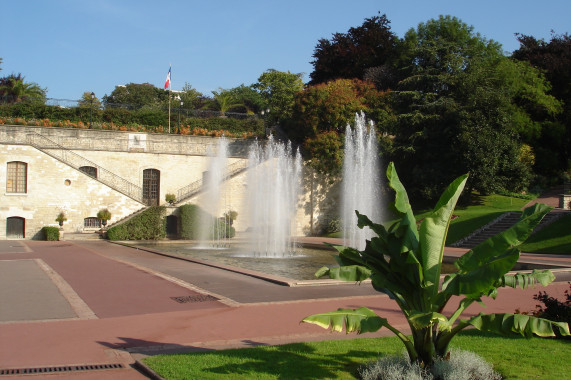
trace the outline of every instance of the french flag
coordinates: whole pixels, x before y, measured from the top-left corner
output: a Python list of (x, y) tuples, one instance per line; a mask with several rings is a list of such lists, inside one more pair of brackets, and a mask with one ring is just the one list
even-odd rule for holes
[(170, 87), (171, 77), (171, 69), (169, 66), (169, 69), (166, 79), (164, 87), (164, 89), (166, 89)]

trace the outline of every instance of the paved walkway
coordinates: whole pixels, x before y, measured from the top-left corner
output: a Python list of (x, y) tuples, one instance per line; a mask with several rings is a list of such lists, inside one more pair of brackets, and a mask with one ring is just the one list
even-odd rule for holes
[[(135, 358), (161, 352), (213, 349), (327, 339), (353, 338), (355, 335), (332, 334), (316, 326), (299, 323), (305, 316), (342, 307), (354, 308), (367, 305), (395, 325), (406, 330), (406, 323), (391, 300), (373, 291), (369, 284), (338, 284), (288, 287), (246, 275), (122, 246), (104, 241), (43, 242), (27, 241), (0, 241), (0, 370), (87, 364), (121, 364), (126, 368), (41, 375), (32, 378), (116, 379), (141, 379), (146, 378), (131, 367)], [(537, 302), (531, 297), (542, 288), (526, 290), (501, 289), (498, 299), (487, 302), (486, 312), (524, 310), (533, 310)], [(564, 281), (549, 285), (548, 294), (561, 297), (568, 286)], [(571, 267), (571, 256), (553, 258)], [(481, 311), (480, 305), (473, 305), (467, 312), (475, 314)], [(391, 335), (384, 330), (368, 336)], [(5, 376), (9, 378), (30, 378), (26, 376)]]

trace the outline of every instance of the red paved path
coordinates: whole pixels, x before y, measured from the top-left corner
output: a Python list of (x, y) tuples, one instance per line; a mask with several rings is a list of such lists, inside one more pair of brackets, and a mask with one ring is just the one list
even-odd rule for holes
[[(0, 368), (15, 368), (77, 364), (132, 363), (134, 359), (127, 352), (148, 354), (160, 349), (220, 348), (314, 340), (344, 338), (344, 335), (330, 333), (316, 326), (298, 323), (305, 316), (342, 307), (368, 306), (389, 320), (395, 326), (405, 328), (406, 324), (392, 301), (385, 296), (377, 295), (366, 284), (318, 287), (290, 288), (216, 269), (162, 257), (101, 241), (89, 242), (25, 242), (32, 252), (1, 253), (0, 260), (14, 260), (28, 258), (41, 258), (68, 282), (93, 311), (99, 319), (52, 321), (38, 321), (0, 324)], [(199, 293), (152, 274), (153, 263), (166, 271), (178, 270), (186, 282), (197, 282), (204, 290), (215, 289), (215, 295), (231, 294), (242, 301), (237, 307), (215, 301), (180, 304), (169, 298), (174, 296), (195, 295)], [(487, 302), (486, 312), (524, 310), (532, 310), (537, 302), (531, 298), (540, 288), (525, 290), (502, 289), (497, 300)], [(45, 376), (50, 379), (54, 378), (103, 379), (107, 378), (140, 379), (145, 377), (134, 370), (126, 369)], [(549, 294), (561, 297), (568, 284), (558, 283), (548, 287)], [(258, 302), (260, 294), (271, 294), (281, 302)], [(479, 305), (474, 305), (468, 311), (475, 314), (482, 310)], [(226, 278), (233, 286), (223, 286)]]

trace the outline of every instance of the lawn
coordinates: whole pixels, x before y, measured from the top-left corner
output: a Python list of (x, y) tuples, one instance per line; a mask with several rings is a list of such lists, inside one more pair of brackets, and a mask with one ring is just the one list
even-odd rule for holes
[(571, 254), (571, 215), (567, 215), (562, 217), (530, 237), (520, 248), (524, 252), (550, 254)]
[(522, 208), (529, 202), (529, 199), (514, 198), (500, 195), (495, 195), (483, 196), (475, 194), (469, 205), (465, 206), (457, 206), (454, 212), (456, 218), (452, 220), (447, 238), (447, 245), (451, 244), (470, 234), (472, 232), (492, 221), (497, 218), (505, 212), (514, 211), (520, 212)]
[[(350, 340), (339, 340), (290, 344), (279, 346), (264, 346), (251, 348), (183, 354), (154, 356), (146, 358), (144, 362), (160, 375), (168, 380), (181, 379), (356, 379), (358, 367), (362, 364), (388, 354), (399, 354), (405, 350), (402, 344), (395, 336), (385, 338), (358, 338)], [(505, 379), (565, 379), (571, 372), (571, 362), (569, 358), (569, 341), (535, 338), (530, 339), (518, 338), (508, 338), (481, 333), (477, 331), (467, 331), (457, 336), (452, 342), (452, 347), (475, 352), (494, 365), (494, 369), (502, 374)]]
[[(469, 205), (463, 206), (458, 204), (453, 214), (457, 217), (451, 223), (447, 239), (447, 244), (449, 245), (468, 235), (475, 230), (490, 222), (506, 212), (515, 211), (520, 212), (522, 207), (528, 203), (530, 199), (522, 199), (499, 195), (492, 195), (484, 196), (474, 193)], [(420, 220), (429, 215), (432, 210), (415, 210), (416, 220)], [(333, 237), (342, 237), (342, 232), (337, 232), (326, 236)], [(388, 228), (394, 221), (389, 221), (384, 225)]]

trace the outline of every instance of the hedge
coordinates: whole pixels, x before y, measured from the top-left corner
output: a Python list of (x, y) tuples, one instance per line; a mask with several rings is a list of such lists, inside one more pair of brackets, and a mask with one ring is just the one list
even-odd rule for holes
[(48, 241), (59, 241), (59, 227), (54, 227), (46, 226), (42, 228), (42, 230), (44, 235), (44, 239)]
[(107, 232), (107, 238), (110, 240), (157, 240), (166, 236), (166, 221), (165, 217), (166, 209), (164, 206), (154, 206), (149, 208), (125, 222), (110, 228)]
[(193, 204), (188, 204), (179, 207), (180, 223), (180, 235), (182, 239), (196, 240), (198, 239), (199, 223), (206, 223), (210, 224), (210, 234), (209, 239), (214, 239), (218, 237), (225, 238), (231, 238), (235, 236), (235, 229), (221, 220), (209, 214), (198, 206)]

